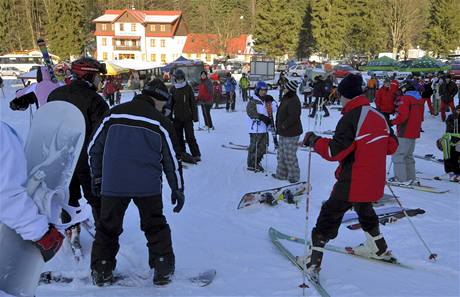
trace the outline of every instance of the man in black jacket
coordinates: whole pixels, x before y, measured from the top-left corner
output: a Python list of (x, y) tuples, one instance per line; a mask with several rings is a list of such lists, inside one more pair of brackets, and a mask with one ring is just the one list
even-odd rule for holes
[[(72, 63), (71, 68), (74, 78), (69, 85), (62, 86), (52, 91), (48, 97), (48, 102), (55, 101), (66, 101), (76, 106), (82, 113), (84, 117), (86, 126), (85, 141), (78, 160), (69, 188), (69, 205), (76, 207), (80, 206), (78, 201), (81, 197), (81, 188), (82, 188), (84, 196), (92, 208), (93, 215), (95, 222), (98, 219), (100, 210), (100, 199), (93, 195), (91, 189), (91, 182), (90, 169), (88, 163), (87, 149), (90, 137), (101, 121), (104, 115), (110, 109), (104, 99), (95, 91), (100, 80), (99, 73), (106, 73), (105, 64), (100, 63), (94, 59), (84, 57)], [(80, 249), (80, 243), (79, 239), (80, 227), (78, 224), (71, 227), (66, 230), (66, 235), (73, 249)], [(66, 212), (62, 212), (62, 218), (65, 223), (71, 220)]]
[(101, 215), (96, 226), (96, 232), (91, 255), (92, 282), (99, 286), (112, 282), (116, 262), (115, 258), (119, 248), (118, 239), (122, 232), (123, 217), (132, 198), (139, 211), (142, 230), (147, 238), (149, 255), (149, 266), (155, 270), (153, 282), (157, 285), (164, 285), (169, 283), (174, 272), (175, 260), (172, 245), (170, 228), (163, 213), (162, 192), (162, 173), (164, 172), (171, 190), (171, 203), (176, 205), (174, 212), (180, 212), (184, 203), (182, 168), (177, 158), (177, 142), (171, 122), (160, 112), (170, 97), (167, 88), (158, 78), (144, 85), (141, 95), (136, 95), (132, 101), (114, 107), (94, 134), (89, 147), (89, 152), (93, 190), (96, 195), (101, 196)]
[(186, 162), (186, 151), (184, 139), (184, 131), (185, 133), (185, 138), (189, 146), (191, 152), (192, 158), (191, 162), (194, 163), (201, 161), (201, 155), (194, 133), (193, 122), (198, 122), (198, 118), (197, 107), (192, 87), (187, 82), (185, 78), (185, 73), (179, 68), (174, 74), (175, 84), (169, 89), (172, 96), (171, 104), (174, 127), (177, 135), (180, 151), (183, 157), (183, 161)]

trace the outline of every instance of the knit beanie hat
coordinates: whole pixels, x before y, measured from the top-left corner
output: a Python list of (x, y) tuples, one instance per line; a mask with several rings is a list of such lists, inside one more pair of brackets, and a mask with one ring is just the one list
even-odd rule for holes
[(350, 73), (339, 83), (337, 91), (340, 92), (338, 93), (348, 99), (352, 99), (357, 96), (361, 95), (363, 92), (362, 83), (363, 85), (363, 80), (361, 75), (359, 74), (354, 74)]
[(296, 92), (299, 85), (298, 81), (294, 80), (291, 80), (287, 82), (285, 86), (286, 86), (287, 89), (293, 92)]

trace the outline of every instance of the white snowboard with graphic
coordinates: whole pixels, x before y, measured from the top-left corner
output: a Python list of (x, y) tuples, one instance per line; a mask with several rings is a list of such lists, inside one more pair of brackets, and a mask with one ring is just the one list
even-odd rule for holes
[[(48, 216), (51, 222), (59, 228), (65, 228), (60, 219), (60, 214), (63, 208), (72, 216), (72, 224), (88, 217), (87, 211), (68, 207), (68, 189), (85, 137), (85, 123), (84, 118), (79, 109), (71, 104), (63, 101), (49, 102), (41, 107), (34, 115), (26, 143), (25, 148), (28, 175), (27, 188), (28, 193), (37, 205), (40, 213)], [(15, 232), (4, 225), (0, 223), (0, 241), (9, 243), (2, 246), (3, 261), (0, 265), (0, 275), (4, 276), (0, 281), (0, 286), (7, 292), (16, 296), (34, 296), (44, 263), (43, 259), (38, 249), (29, 241), (25, 241)]]

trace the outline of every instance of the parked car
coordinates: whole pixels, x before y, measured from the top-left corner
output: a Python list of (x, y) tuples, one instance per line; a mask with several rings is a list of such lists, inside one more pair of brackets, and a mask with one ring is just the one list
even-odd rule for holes
[(356, 74), (360, 72), (356, 70), (356, 69), (349, 65), (341, 64), (342, 65), (337, 65), (333, 67), (333, 70), (335, 77), (339, 77), (339, 78), (347, 76), (349, 73), (353, 73)]
[(448, 72), (452, 77), (452, 78), (456, 79), (460, 79), (460, 64), (451, 64), (451, 68)]
[(308, 67), (308, 65), (304, 64), (298, 64), (294, 66), (293, 66), (288, 70), (287, 75), (296, 77), (300, 77), (304, 75), (305, 71)]
[(2, 67), (0, 70), (0, 74), (3, 76), (14, 76), (16, 77), (23, 73), (24, 72), (15, 67), (7, 66), (9, 67)]

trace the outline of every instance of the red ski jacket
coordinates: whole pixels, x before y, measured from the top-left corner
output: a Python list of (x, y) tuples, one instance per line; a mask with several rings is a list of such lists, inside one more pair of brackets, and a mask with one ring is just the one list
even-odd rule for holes
[(375, 102), (378, 110), (384, 113), (389, 113), (391, 114), (395, 112), (395, 95), (391, 90), (391, 88), (383, 87), (377, 91), (376, 96)]
[(390, 86), (390, 90), (395, 96), (398, 93), (399, 89), (399, 82), (395, 79), (391, 81)]
[(420, 137), (420, 135), (422, 120), (423, 106), (424, 100), (422, 100), (420, 94), (416, 91), (408, 91), (404, 95), (397, 98), (397, 116), (392, 122), (393, 125), (397, 125), (397, 133), (398, 137), (416, 139)]
[(336, 126), (333, 138), (320, 138), (315, 144), (315, 150), (325, 159), (331, 161), (339, 161), (339, 165), (335, 173), (336, 181), (330, 197), (346, 200), (350, 202), (376, 202), (383, 196), (386, 177), (386, 156), (394, 153), (398, 146), (397, 140), (383, 115), (371, 107), (368, 99), (362, 95), (355, 98), (346, 105), (342, 111), (343, 115)]

